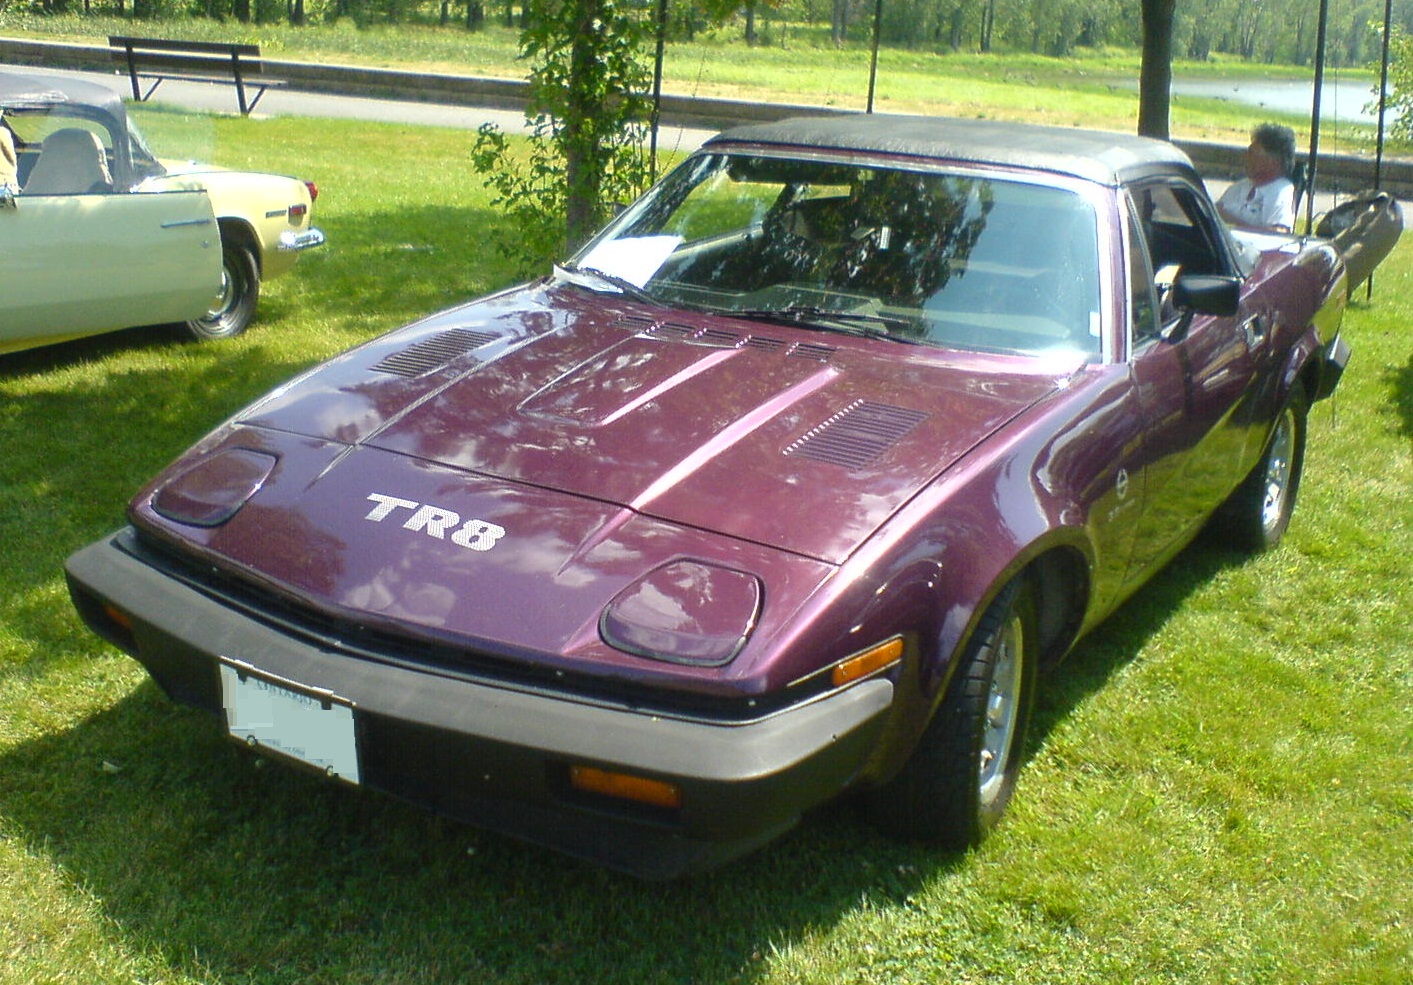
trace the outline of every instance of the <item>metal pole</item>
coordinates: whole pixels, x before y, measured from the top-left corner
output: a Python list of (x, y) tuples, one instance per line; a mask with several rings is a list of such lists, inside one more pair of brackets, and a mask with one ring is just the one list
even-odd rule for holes
[[(1378, 101), (1378, 117), (1374, 179), (1374, 188), (1376, 192), (1380, 190), (1385, 137), (1387, 85), (1390, 55), (1391, 16), (1392, 0), (1385, 0), (1381, 54), (1381, 66)], [(1374, 277), (1372, 271), (1366, 282), (1366, 301), (1372, 299), (1372, 288)]]
[(662, 84), (668, 0), (659, 0), (657, 7), (657, 31), (652, 96), (652, 103), (650, 133), (650, 182), (655, 182), (657, 177), (658, 143), (660, 120), (661, 88)]
[(1313, 227), (1314, 191), (1317, 175), (1317, 170), (1322, 91), (1326, 45), (1326, 34), (1328, 15), (1328, 0), (1320, 0), (1316, 49), (1314, 88), (1312, 104), (1311, 139), (1307, 169), (1306, 208), (1306, 235), (1310, 235)]
[(1375, 191), (1381, 188), (1381, 176), (1385, 137), (1387, 87), (1390, 57), (1391, 11), (1393, 0), (1385, 0), (1381, 57), (1381, 67), (1378, 102), (1378, 119), (1374, 184)]
[(874, 105), (875, 89), (881, 29), (882, 0), (876, 0), (875, 5), (871, 60), (867, 98), (866, 113), (872, 114)]

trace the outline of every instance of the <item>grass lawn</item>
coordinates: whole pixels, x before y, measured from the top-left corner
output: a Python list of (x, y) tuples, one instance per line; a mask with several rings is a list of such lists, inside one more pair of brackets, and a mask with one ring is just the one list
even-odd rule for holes
[[(1132, 131), (1137, 119), (1138, 52), (1123, 48), (1083, 49), (1073, 57), (1057, 58), (1021, 53), (974, 53), (885, 47), (880, 51), (875, 107), (880, 111), (1021, 119), (1052, 124)], [(490, 22), (480, 31), (412, 25), (356, 27), (349, 21), (297, 29), (280, 24), (242, 25), (189, 18), (142, 23), (106, 16), (39, 16), (0, 11), (0, 33), (103, 45), (108, 34), (137, 34), (259, 42), (271, 58), (412, 68), (440, 72), (523, 78), (528, 66), (517, 57), (519, 32)], [(774, 22), (762, 11), (762, 44), (745, 46), (740, 23), (698, 33), (696, 40), (670, 42), (665, 51), (664, 90), (673, 94), (820, 105), (862, 110), (866, 106), (871, 40), (866, 23), (857, 26), (845, 46), (835, 48), (826, 27)], [(1282, 114), (1221, 99), (1180, 96), (1173, 99), (1171, 132), (1174, 138), (1246, 143), (1252, 123), (1269, 117), (1292, 125), (1305, 138), (1309, 114)], [(1176, 78), (1210, 80), (1311, 81), (1310, 67), (1274, 66), (1214, 57), (1211, 61), (1174, 63)], [(1326, 105), (1320, 143), (1325, 152), (1373, 152), (1373, 127), (1335, 119)], [(1327, 82), (1373, 95), (1377, 75), (1367, 67), (1328, 69)], [(1390, 143), (1388, 153), (1408, 152)]]
[(1084, 642), (1042, 691), (1038, 723), (1011, 817), (983, 848), (961, 856), (880, 839), (844, 804), (821, 811), (783, 840), (720, 872), (668, 885), (647, 885), (258, 761), (222, 738), (211, 720), (167, 702), (136, 664), (83, 630), (68, 604), (60, 568), (67, 553), (120, 525), (125, 499), (179, 450), (258, 394), (318, 359), (421, 314), (505, 284), (513, 274), (487, 245), (506, 232), (467, 165), (472, 133), (361, 122), (184, 118), (144, 109), (143, 127), (160, 135), (209, 127), (214, 160), (299, 174), (319, 181), (318, 219), (331, 243), (267, 289), (258, 323), (240, 339), (198, 346), (149, 328), (0, 359), (0, 985), (48, 983), (638, 983), (1404, 983), (1413, 978), (1413, 578), (1413, 333), (1413, 240), (1381, 267), (1372, 303), (1356, 302), (1345, 322), (1356, 355), (1337, 398), (1313, 411), (1303, 498), (1284, 546), (1254, 560), (1199, 542)]

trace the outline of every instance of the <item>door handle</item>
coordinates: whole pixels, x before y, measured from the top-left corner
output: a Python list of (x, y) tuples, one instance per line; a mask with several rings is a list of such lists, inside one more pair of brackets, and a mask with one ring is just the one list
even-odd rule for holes
[(1267, 337), (1269, 328), (1268, 318), (1263, 314), (1256, 314), (1246, 319), (1242, 324), (1242, 331), (1250, 348), (1254, 348), (1264, 343)]

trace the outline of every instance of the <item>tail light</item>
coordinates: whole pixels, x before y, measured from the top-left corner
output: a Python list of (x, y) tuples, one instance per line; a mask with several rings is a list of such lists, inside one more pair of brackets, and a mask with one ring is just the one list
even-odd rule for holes
[(312, 181), (305, 181), (304, 184), (308, 190), (311, 203), (317, 200), (318, 196), (318, 189), (316, 183)]

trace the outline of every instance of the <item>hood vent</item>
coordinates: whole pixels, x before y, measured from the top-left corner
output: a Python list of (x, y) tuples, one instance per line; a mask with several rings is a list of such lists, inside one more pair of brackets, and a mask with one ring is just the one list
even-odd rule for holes
[(750, 336), (745, 343), (746, 347), (764, 351), (779, 351), (785, 348), (786, 343), (783, 340), (766, 337), (756, 336)]
[(656, 324), (651, 333), (654, 338), (672, 341), (684, 341), (692, 339), (699, 330), (694, 326), (680, 323), (668, 322)]
[(791, 357), (805, 358), (823, 362), (830, 362), (838, 349), (834, 346), (817, 343), (788, 343), (781, 339), (751, 335), (744, 336), (728, 330), (713, 328), (702, 329), (688, 324), (675, 322), (660, 322), (640, 316), (623, 316), (614, 325), (629, 329), (641, 336), (666, 341), (676, 341), (717, 348), (747, 348), (771, 352), (779, 352)]
[(787, 447), (784, 453), (854, 470), (862, 469), (870, 465), (928, 416), (923, 412), (897, 406), (858, 401), (821, 424)]
[(793, 357), (809, 358), (823, 362), (829, 362), (837, 350), (835, 347), (816, 343), (799, 343), (788, 354)]
[(497, 340), (500, 336), (494, 333), (461, 329), (452, 329), (415, 343), (405, 349), (388, 356), (373, 366), (371, 370), (411, 378), (417, 377), (441, 368), (459, 357)]
[(722, 329), (705, 329), (695, 341), (699, 344), (708, 346), (726, 348), (739, 348), (745, 341), (740, 334)]
[(635, 315), (626, 315), (620, 317), (614, 324), (614, 328), (621, 328), (641, 334), (650, 333), (657, 321), (647, 316)]

